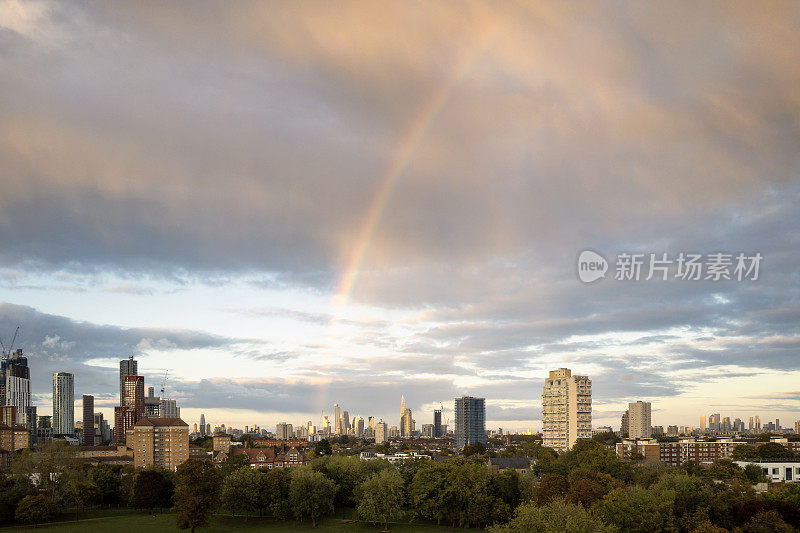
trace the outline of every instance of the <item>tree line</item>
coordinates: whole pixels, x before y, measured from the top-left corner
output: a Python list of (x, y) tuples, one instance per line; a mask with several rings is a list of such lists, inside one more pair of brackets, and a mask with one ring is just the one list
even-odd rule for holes
[(753, 464), (743, 469), (726, 459), (704, 466), (689, 464), (675, 468), (655, 462), (639, 464), (620, 460), (612, 450), (597, 441), (579, 441), (571, 451), (559, 455), (546, 448), (532, 469), (521, 474), (509, 469), (494, 474), (488, 469), (485, 456), (454, 457), (443, 460), (411, 460), (393, 464), (380, 460), (363, 461), (353, 456), (330, 455), (313, 459), (311, 466), (287, 469), (251, 469), (245, 456), (234, 454), (220, 466), (204, 460), (189, 460), (173, 472), (158, 468), (135, 471), (130, 467), (103, 465), (92, 466), (75, 458), (68, 446), (48, 445), (16, 455), (12, 469), (0, 483), (0, 519), (4, 522), (38, 522), (50, 519), (56, 508), (73, 510), (77, 515), (87, 506), (129, 506), (154, 512), (169, 509), (175, 513), (177, 527), (194, 530), (208, 523), (215, 512), (242, 516), (243, 521), (258, 516), (307, 522), (312, 527), (336, 511), (348, 509), (362, 521), (382, 525), (386, 530), (395, 521), (424, 522), (471, 528), (489, 528), (494, 533), (507, 533), (527, 531), (566, 532), (612, 531), (709, 533), (714, 532), (796, 531), (800, 524), (800, 485), (793, 483), (759, 496), (752, 485), (764, 479), (761, 469)]

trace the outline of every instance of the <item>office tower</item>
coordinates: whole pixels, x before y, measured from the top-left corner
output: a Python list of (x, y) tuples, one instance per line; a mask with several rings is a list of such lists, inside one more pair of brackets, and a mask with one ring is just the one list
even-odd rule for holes
[(442, 417), (442, 413), (441, 409), (437, 409), (439, 410), (434, 410), (434, 418), (433, 427), (434, 425), (433, 436), (434, 438), (438, 438), (442, 437), (442, 425), (441, 421)]
[(205, 427), (206, 427), (206, 435), (211, 435), (211, 427), (210, 423), (207, 423)]
[(353, 426), (354, 432), (357, 437), (361, 437), (364, 435), (365, 427), (365, 423), (363, 418), (359, 415), (354, 418), (353, 422)]
[(65, 436), (72, 436), (74, 433), (74, 378), (73, 374), (64, 372), (58, 372), (53, 374), (53, 391), (52, 395), (53, 403), (53, 412), (52, 427), (54, 435)]
[(794, 431), (796, 434), (800, 434), (800, 420), (799, 420), (795, 422)]
[(207, 436), (206, 435), (206, 425), (205, 418), (204, 414), (201, 414), (200, 419), (200, 433), (201, 437)]
[(94, 396), (90, 395), (82, 395), (83, 419), (83, 446), (94, 446), (95, 435), (94, 412)]
[(591, 438), (592, 417), (591, 390), (591, 380), (586, 376), (573, 376), (570, 369), (561, 368), (550, 372), (548, 377), (545, 381), (542, 397), (543, 441), (544, 446), (552, 447), (558, 451), (564, 451), (572, 447), (577, 440), (583, 438)]
[(455, 447), (457, 451), (461, 451), (465, 445), (480, 443), (486, 444), (485, 417), (485, 399), (465, 396), (460, 398), (455, 398)]
[[(333, 429), (334, 435), (339, 435), (342, 431), (339, 405), (334, 403), (334, 431)], [(325, 424), (323, 424), (323, 429), (325, 428)]]
[(401, 420), (400, 429), (400, 436), (405, 438), (411, 437), (414, 429), (414, 425), (412, 416), (412, 412), (410, 408), (407, 408)]
[(372, 429), (374, 430), (375, 426), (375, 420), (373, 416), (369, 416), (368, 419), (368, 426)]
[(623, 414), (621, 418), (620, 427), (620, 435), (623, 437), (628, 437), (629, 433), (629, 410), (626, 410)]
[(277, 423), (276, 430), (276, 440), (290, 440), (293, 435), (293, 430), (292, 425), (285, 422)]
[(700, 427), (699, 425), (700, 431), (701, 433), (705, 433), (706, 427), (706, 417), (701, 415), (700, 420)]
[(177, 401), (172, 399), (168, 399), (160, 398), (159, 403), (158, 416), (162, 418), (180, 418), (180, 409), (177, 405)]
[(0, 364), (0, 404), (5, 405), (16, 406), (17, 422), (35, 434), (36, 418), (30, 419), (32, 413), (28, 410), (31, 406), (31, 387), (30, 372), (27, 358), (23, 356), (22, 350), (18, 348), (10, 358), (4, 358)]
[(782, 429), (780, 423), (779, 419), (776, 418), (775, 423), (775, 429), (776, 431), (780, 431)]
[(756, 432), (760, 432), (762, 428), (760, 420), (760, 418), (757, 414), (755, 417), (755, 428)]
[(748, 429), (751, 433), (754, 429), (754, 419), (752, 416), (749, 418)]
[(138, 468), (146, 468), (150, 466), (159, 466), (173, 471), (189, 457), (189, 427), (183, 420), (175, 418), (150, 418), (144, 417), (134, 425), (132, 433), (131, 444), (134, 454), (134, 466)]
[(432, 424), (423, 424), (421, 430), (421, 436), (424, 438), (433, 438), (435, 430), (434, 429), (434, 425)]
[(347, 434), (351, 433), (350, 432), (350, 427), (349, 412), (347, 411), (343, 411), (342, 416), (342, 424), (341, 429), (342, 433)]
[(381, 420), (375, 424), (375, 444), (382, 444), (386, 442), (388, 437), (388, 433), (387, 424)]
[(721, 415), (718, 413), (709, 416), (709, 424), (708, 424), (710, 432), (718, 432), (722, 430)]
[(732, 429), (732, 427), (730, 417), (724, 417), (722, 420), (721, 428), (722, 432), (726, 433), (730, 433)]
[(132, 375), (138, 375), (138, 364), (132, 355), (127, 359), (119, 361), (120, 397), (119, 405), (124, 405), (124, 390), (125, 376)]
[(651, 425), (651, 402), (636, 401), (629, 403), (629, 407), (628, 411), (629, 415), (628, 424), (629, 433), (629, 438), (636, 439), (650, 438), (652, 436)]
[(401, 395), (401, 405), (400, 410), (401, 418), (405, 413), (405, 404), (404, 395)]

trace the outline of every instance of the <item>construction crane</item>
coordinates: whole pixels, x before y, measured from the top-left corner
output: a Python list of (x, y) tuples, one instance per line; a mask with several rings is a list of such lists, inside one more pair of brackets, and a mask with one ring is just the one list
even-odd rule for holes
[(10, 358), (12, 353), (14, 343), (16, 339), (20, 326), (17, 326), (13, 336), (10, 344), (7, 349), (5, 345), (0, 338), (0, 347), (2, 347), (2, 354), (3, 358)]
[(164, 374), (160, 391), (161, 398), (164, 399), (165, 387), (167, 380), (168, 370), (166, 370)]

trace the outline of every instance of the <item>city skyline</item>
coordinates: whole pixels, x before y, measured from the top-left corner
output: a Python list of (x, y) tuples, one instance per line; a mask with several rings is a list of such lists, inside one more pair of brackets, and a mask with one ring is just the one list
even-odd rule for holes
[[(401, 395), (420, 429), (442, 403), (450, 421), (453, 397), (485, 398), (486, 427), (541, 428), (541, 388), (550, 370), (564, 367), (592, 378), (593, 425), (616, 425), (631, 400), (651, 401), (653, 425), (693, 425), (713, 411), (791, 421), (800, 409), (798, 250), (800, 246), (800, 90), (800, 43), (796, 14), (772, 5), (641, 6), (622, 12), (602, 4), (585, 6), (472, 3), (439, 5), (301, 4), (207, 6), (205, 11), (126, 2), (94, 4), (0, 1), (0, 176), (0, 336), (6, 342), (21, 325), (16, 345), (29, 360), (32, 405), (44, 416), (52, 407), (53, 373), (73, 374), (75, 402), (86, 393), (109, 421), (119, 400), (119, 361), (134, 355), (147, 384), (159, 391), (166, 371), (166, 397), (177, 400), (183, 420), (266, 426), (315, 420), (337, 403), (352, 416), (374, 416), (394, 426)], [(617, 279), (616, 257), (675, 258), (686, 252), (762, 258), (757, 278), (688, 281), (677, 276), (678, 263), (651, 279)], [(604, 279), (581, 278), (578, 260), (586, 251), (593, 269), (607, 262)]]

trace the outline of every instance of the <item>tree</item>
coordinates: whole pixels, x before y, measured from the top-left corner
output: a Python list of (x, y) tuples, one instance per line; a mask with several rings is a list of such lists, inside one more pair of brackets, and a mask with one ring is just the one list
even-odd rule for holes
[(731, 454), (732, 460), (736, 461), (740, 461), (759, 457), (756, 447), (752, 445), (746, 444), (740, 444), (734, 448)]
[(590, 479), (582, 478), (569, 485), (566, 495), (566, 501), (575, 504), (580, 504), (587, 509), (604, 496), (607, 491), (605, 487), (599, 483)]
[(486, 446), (480, 442), (465, 445), (462, 449), (461, 452), (464, 457), (470, 457), (474, 455), (483, 455), (486, 451)]
[(593, 509), (593, 514), (597, 516), (605, 523), (616, 527), (621, 531), (637, 533), (671, 532), (674, 528), (673, 512), (674, 500), (674, 494), (669, 491), (650, 491), (637, 486), (632, 486), (622, 489), (616, 489), (604, 497)]
[(292, 511), (289, 503), (290, 485), (290, 472), (286, 469), (272, 469), (265, 472), (260, 472), (257, 481), (257, 492), (259, 497), (258, 504), (260, 509), (269, 509), (273, 517), (279, 519), (284, 519), (292, 517)]
[(538, 506), (542, 506), (556, 499), (562, 498), (566, 495), (568, 488), (567, 481), (564, 476), (556, 474), (545, 474), (537, 485), (534, 498), (535, 502)]
[(717, 526), (713, 524), (708, 520), (707, 520), (700, 523), (691, 533), (728, 533), (727, 529)]
[(332, 455), (332, 450), (331, 443), (327, 439), (323, 439), (315, 443), (314, 448), (314, 452), (315, 456), (320, 457), (326, 455)]
[(20, 522), (27, 523), (32, 523), (43, 522), (51, 519), (54, 513), (52, 504), (48, 498), (43, 494), (25, 496), (19, 503), (16, 509), (15, 515), (15, 519)]
[(790, 458), (794, 456), (794, 455), (789, 449), (778, 443), (772, 442), (767, 442), (769, 443), (762, 444), (757, 447), (757, 451), (758, 457), (765, 459)]
[(176, 480), (174, 497), (175, 501), (174, 510), (177, 514), (177, 526), (181, 529), (190, 528), (193, 533), (196, 528), (208, 524), (210, 517), (215, 511), (219, 504), (219, 493), (221, 481), (218, 469), (212, 462), (195, 459), (189, 459), (179, 466), (176, 473)]
[(219, 469), (221, 478), (225, 479), (233, 472), (245, 466), (250, 467), (250, 459), (245, 453), (231, 453), (226, 460), (221, 463)]
[(514, 517), (508, 524), (488, 528), (489, 533), (525, 533), (533, 531), (541, 533), (612, 533), (613, 529), (606, 525), (602, 521), (588, 513), (582, 506), (568, 503), (561, 499), (557, 499), (539, 507), (531, 503), (522, 504), (517, 509)]
[(782, 519), (780, 514), (774, 510), (759, 513), (754, 516), (746, 523), (742, 529), (743, 533), (793, 533), (797, 530)]
[(612, 446), (622, 441), (622, 439), (616, 435), (613, 431), (606, 431), (608, 432), (599, 433), (592, 436), (592, 440), (593, 440), (607, 446)]
[(161, 469), (148, 469), (137, 472), (134, 482), (131, 501), (135, 508), (154, 510), (156, 508), (162, 509), (171, 507), (174, 490), (173, 482), (168, 477)]
[(35, 494), (35, 490), (28, 477), (8, 478), (0, 477), (0, 522), (7, 523), (12, 522), (15, 518), (15, 512), (20, 501), (26, 496)]
[(373, 475), (361, 484), (359, 492), (361, 497), (357, 507), (358, 515), (365, 521), (383, 523), (385, 531), (389, 529), (389, 521), (397, 519), (403, 516), (402, 508), (404, 493), (404, 487), (403, 478), (396, 469), (385, 469)]
[(100, 495), (100, 504), (105, 505), (119, 504), (123, 500), (122, 481), (120, 476), (119, 469), (105, 464), (101, 464), (91, 468), (88, 473), (90, 481), (98, 488)]
[(760, 466), (756, 464), (747, 464), (743, 469), (745, 475), (750, 482), (755, 483), (763, 482), (767, 481), (766, 476)]
[(234, 516), (237, 509), (243, 510), (245, 514), (249, 514), (249, 512), (258, 510), (259, 506), (256, 475), (260, 475), (248, 466), (243, 466), (230, 474), (224, 479), (221, 491), (221, 502), (224, 508), (229, 509)]
[(365, 462), (354, 456), (347, 456), (335, 455), (324, 457), (319, 460), (314, 461), (312, 465), (312, 469), (320, 472), (336, 483), (337, 487), (336, 499), (335, 504), (338, 506), (352, 506), (356, 503), (355, 494), (356, 488), (368, 477), (368, 473), (365, 467)]
[(334, 511), (334, 499), (337, 488), (335, 483), (319, 472), (314, 471), (306, 467), (293, 469), (290, 482), (290, 504), (297, 519), (302, 521), (310, 520), (314, 528), (317, 524), (317, 520)]

